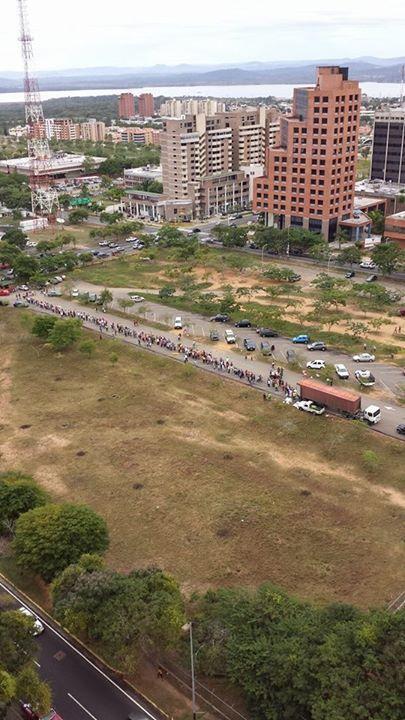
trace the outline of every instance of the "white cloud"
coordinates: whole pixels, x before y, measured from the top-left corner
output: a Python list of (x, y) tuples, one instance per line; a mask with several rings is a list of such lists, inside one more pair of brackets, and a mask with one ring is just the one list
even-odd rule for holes
[[(46, 69), (87, 66), (141, 66), (157, 64), (235, 62), (253, 60), (275, 60), (374, 55), (394, 56), (404, 54), (405, 9), (402, 0), (385, 0), (383, 7), (380, 0), (369, 0), (361, 13), (353, 0), (341, 0), (338, 6), (325, 8), (324, 0), (292, 0), (287, 4), (273, 3), (263, 0), (251, 0), (248, 4), (231, 0), (204, 0), (203, 5), (189, 0), (154, 0), (150, 3), (121, 0), (115, 4), (110, 0), (70, 0), (68, 7), (50, 0), (27, 0), (30, 22), (35, 42), (34, 48), (38, 67)], [(0, 70), (19, 70), (21, 66), (18, 43), (19, 28), (16, 3), (3, 0), (1, 11), (0, 42)]]

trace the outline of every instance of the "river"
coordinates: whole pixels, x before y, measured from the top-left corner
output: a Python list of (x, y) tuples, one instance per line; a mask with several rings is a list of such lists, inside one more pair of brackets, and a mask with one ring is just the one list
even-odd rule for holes
[[(111, 89), (91, 89), (52, 91), (41, 91), (42, 100), (67, 97), (81, 97), (111, 95), (118, 95), (122, 92), (131, 92), (135, 95), (145, 92), (150, 92), (156, 96), (175, 97), (190, 96), (229, 98), (249, 98), (274, 96), (280, 99), (288, 99), (292, 97), (294, 87), (300, 87), (304, 85), (282, 84), (269, 84), (265, 85), (257, 85), (183, 86), (147, 87), (124, 89), (117, 88)], [(363, 92), (372, 97), (399, 97), (400, 88), (398, 83), (360, 82), (361, 88)], [(14, 92), (10, 93), (0, 93), (0, 103), (23, 102), (24, 98), (23, 92)]]

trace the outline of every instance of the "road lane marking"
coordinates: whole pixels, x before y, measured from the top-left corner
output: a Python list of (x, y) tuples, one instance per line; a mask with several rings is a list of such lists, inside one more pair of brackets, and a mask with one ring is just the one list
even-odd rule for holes
[[(87, 663), (128, 699), (137, 706), (153, 720), (157, 720), (157, 716), (152, 714), (139, 702), (119, 685), (102, 670), (96, 665), (71, 643), (59, 632), (42, 617), (40, 616), (43, 624)], [(29, 609), (27, 605), (21, 600), (22, 599), (0, 581), (0, 586), (20, 603)]]
[(85, 712), (94, 720), (97, 720), (97, 718), (89, 711), (73, 696), (69, 693), (67, 693), (69, 698), (72, 700)]

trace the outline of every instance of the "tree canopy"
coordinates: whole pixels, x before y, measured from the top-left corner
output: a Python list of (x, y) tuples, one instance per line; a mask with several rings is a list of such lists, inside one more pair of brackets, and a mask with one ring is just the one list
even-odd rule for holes
[(44, 504), (47, 500), (46, 493), (40, 488), (36, 484), (31, 478), (16, 476), (10, 473), (0, 477), (0, 534), (3, 533), (9, 534), (13, 532), (15, 523), (19, 516), (31, 509)]
[(405, 264), (405, 251), (399, 247), (399, 245), (393, 242), (387, 242), (375, 246), (372, 251), (371, 254), (372, 259), (379, 268), (383, 274), (391, 275), (391, 274)]
[(16, 523), (13, 545), (17, 561), (20, 565), (33, 571), (49, 582), (70, 564), (77, 561), (83, 553), (103, 553), (108, 547), (108, 533), (105, 521), (91, 509), (85, 506), (63, 503), (65, 504), (47, 504), (28, 511), (19, 517)]
[(53, 584), (53, 599), (55, 616), (71, 631), (81, 635), (86, 640), (97, 642), (107, 656), (126, 669), (132, 669), (136, 663), (140, 647), (145, 644), (155, 643), (162, 647), (168, 647), (175, 644), (180, 634), (180, 629), (184, 621), (183, 606), (178, 583), (172, 578), (156, 568), (134, 571), (126, 575), (115, 572), (104, 567), (99, 559), (88, 555), (81, 558), (79, 562), (66, 568)]

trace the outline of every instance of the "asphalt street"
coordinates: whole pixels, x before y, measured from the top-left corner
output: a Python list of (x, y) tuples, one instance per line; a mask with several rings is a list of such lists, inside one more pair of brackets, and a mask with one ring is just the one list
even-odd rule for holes
[[(53, 627), (44, 616), (33, 609), (45, 627), (45, 632), (37, 638), (38, 648), (37, 664), (41, 677), (50, 683), (53, 695), (53, 707), (64, 720), (123, 720), (127, 720), (130, 713), (137, 720), (162, 720), (163, 716), (146, 706), (143, 700), (123, 687), (105, 671), (97, 666), (77, 648), (68, 636)], [(0, 582), (1, 591), (9, 594), (15, 602), (15, 608), (28, 603), (19, 598), (17, 592)]]
[[(193, 341), (196, 348), (204, 349), (218, 358), (230, 358), (239, 369), (250, 370), (266, 379), (271, 368), (271, 358), (258, 357), (257, 353), (249, 355), (243, 350), (243, 338), (252, 337), (257, 343), (259, 338), (254, 330), (236, 330), (238, 346), (227, 346), (223, 340), (214, 344), (209, 338), (209, 331), (214, 325), (205, 318), (171, 309), (158, 304), (147, 304), (157, 308), (151, 310), (146, 322), (138, 324), (136, 329), (155, 334), (163, 334), (175, 340), (179, 332), (172, 329), (159, 331), (148, 325), (148, 320), (160, 320), (172, 326), (174, 317), (181, 314), (184, 328), (188, 329), (188, 335), (183, 337), (183, 342), (190, 347)], [(307, 351), (306, 347), (293, 345), (287, 338), (271, 338), (270, 342), (275, 345), (275, 362), (284, 364), (286, 360), (286, 349), (293, 349), (307, 360), (322, 359), (329, 363), (343, 362), (351, 372), (359, 367), (373, 368), (373, 372), (378, 377), (381, 369), (388, 368), (391, 374), (388, 381), (392, 383), (400, 382), (402, 378), (401, 369), (378, 363), (355, 364), (348, 356), (330, 351), (317, 353)], [(382, 419), (373, 429), (403, 441), (405, 439), (396, 433), (397, 425), (405, 422), (405, 409), (396, 403), (394, 394), (390, 391), (387, 382), (385, 391), (374, 397), (358, 391), (362, 398), (362, 408), (374, 403), (381, 407)], [(74, 301), (50, 297), (49, 302), (67, 309), (79, 310), (84, 308)], [(294, 385), (302, 378), (302, 374), (286, 369), (283, 377), (289, 384)], [(106, 320), (125, 324), (125, 320), (116, 316), (113, 311), (101, 314)], [(154, 346), (152, 350), (169, 358), (174, 355), (162, 348)], [(223, 339), (224, 329), (230, 325), (215, 324)], [(118, 336), (117, 338), (136, 345), (134, 338)], [(84, 326), (94, 331), (96, 327), (91, 323), (84, 322)], [(38, 292), (32, 294), (39, 299), (48, 299), (42, 294)], [(207, 367), (195, 360), (196, 367), (206, 368)], [(308, 422), (319, 421), (319, 418), (308, 417)], [(88, 312), (98, 314), (96, 309), (87, 308)], [(41, 311), (35, 306), (30, 306), (33, 311)], [(130, 313), (126, 324), (131, 325)], [(261, 388), (266, 390), (266, 385), (262, 383)], [(114, 289), (115, 298), (119, 297)], [(97, 290), (93, 284), (93, 291)]]

